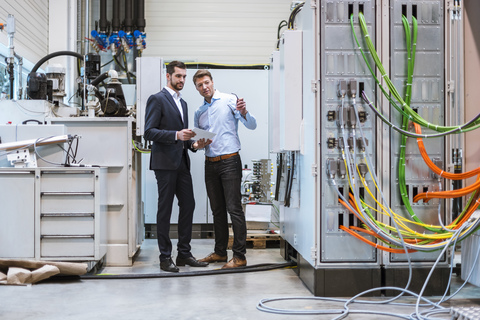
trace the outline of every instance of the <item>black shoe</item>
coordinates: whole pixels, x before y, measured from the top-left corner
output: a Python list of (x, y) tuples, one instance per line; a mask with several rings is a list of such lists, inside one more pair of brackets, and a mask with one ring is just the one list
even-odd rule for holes
[(165, 260), (160, 262), (160, 266), (161, 270), (169, 272), (179, 272), (179, 268), (176, 266), (171, 258), (169, 258)]
[(177, 257), (176, 262), (177, 265), (179, 266), (183, 266), (188, 265), (194, 267), (204, 267), (208, 266), (208, 262), (201, 262), (194, 258), (195, 257), (183, 258)]

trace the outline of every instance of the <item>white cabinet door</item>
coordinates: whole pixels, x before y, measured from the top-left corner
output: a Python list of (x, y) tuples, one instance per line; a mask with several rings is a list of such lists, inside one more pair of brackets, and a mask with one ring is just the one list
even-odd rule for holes
[(35, 240), (34, 223), (35, 211), (34, 202), (34, 193), (35, 189), (34, 172), (26, 170), (25, 172), (5, 173), (0, 172), (0, 258), (34, 258), (35, 254), (34, 249)]

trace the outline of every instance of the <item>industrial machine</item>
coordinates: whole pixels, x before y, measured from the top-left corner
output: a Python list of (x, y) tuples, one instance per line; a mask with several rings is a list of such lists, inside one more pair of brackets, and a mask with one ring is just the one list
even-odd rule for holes
[[(284, 257), (298, 260), (299, 276), (316, 296), (350, 296), (376, 287), (400, 287), (430, 295), (443, 294), (447, 289), (453, 247), (471, 234), (478, 226), (478, 219), (470, 219), (478, 206), (475, 202), (478, 183), (464, 187), (461, 180), (476, 175), (477, 171), (464, 173), (463, 144), (462, 132), (477, 129), (480, 123), (478, 117), (464, 120), (462, 99), (462, 7), (460, 1), (319, 0), (296, 3), (288, 20), (278, 28), (288, 27), (278, 39), (278, 50), (272, 53), (270, 69), (270, 151), (276, 154), (277, 173), (274, 198), (280, 209), (280, 231), (286, 241), (283, 250)], [(397, 295), (395, 290), (383, 289), (369, 294)]]
[[(9, 94), (0, 100), (0, 162), (2, 217), (0, 258), (9, 258), (78, 261), (88, 262), (91, 269), (98, 263), (113, 266), (130, 266), (144, 238), (143, 206), (141, 201), (142, 167), (140, 148), (142, 133), (136, 134), (135, 78), (135, 61), (146, 48), (144, 1), (127, 1), (124, 11), (125, 19), (120, 23), (119, 1), (110, 2), (110, 6), (103, 0), (100, 3), (98, 31), (93, 29), (92, 34), (98, 34), (89, 41), (95, 52), (85, 48), (85, 55), (72, 51), (60, 51), (51, 53), (39, 60), (28, 74), (26, 90), (23, 90), (21, 58), (14, 52), (15, 18), (10, 14), (6, 25), (9, 38), (9, 53), (8, 62), (9, 82), (5, 84)], [(71, 56), (79, 66), (70, 70), (53, 62), (45, 68), (44, 64), (54, 57)], [(72, 88), (66, 86), (65, 76), (71, 72), (75, 73), (76, 82)], [(112, 23), (107, 22), (107, 10), (113, 12)], [(86, 14), (85, 25), (89, 28), (93, 23)], [(21, 233), (29, 236), (20, 240)], [(108, 36), (107, 43), (101, 42)]]

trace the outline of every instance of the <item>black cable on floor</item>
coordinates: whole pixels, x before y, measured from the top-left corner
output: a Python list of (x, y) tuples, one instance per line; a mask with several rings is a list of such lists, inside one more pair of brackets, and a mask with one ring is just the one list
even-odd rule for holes
[(219, 269), (200, 271), (178, 272), (179, 273), (164, 272), (145, 274), (108, 274), (86, 275), (80, 276), (80, 280), (94, 280), (117, 279), (133, 279), (156, 278), (185, 277), (211, 275), (252, 272), (264, 271), (283, 268), (296, 266), (296, 264), (293, 260), (289, 262), (276, 264), (260, 264), (243, 267), (228, 269)]

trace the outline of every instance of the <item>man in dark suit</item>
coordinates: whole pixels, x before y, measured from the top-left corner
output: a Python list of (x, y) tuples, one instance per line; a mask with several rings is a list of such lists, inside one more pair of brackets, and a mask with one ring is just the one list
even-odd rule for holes
[[(178, 272), (178, 266), (189, 265), (195, 267), (206, 267), (208, 263), (200, 262), (193, 257), (190, 244), (192, 232), (193, 213), (195, 206), (192, 181), (190, 170), (190, 160), (188, 154), (188, 149), (194, 152), (198, 149), (203, 148), (207, 143), (203, 140), (194, 141), (190, 139), (195, 136), (194, 132), (188, 128), (188, 115), (187, 104), (181, 97), (180, 92), (184, 86), (186, 75), (186, 67), (184, 63), (179, 61), (173, 61), (167, 65), (167, 85), (162, 91), (149, 97), (146, 107), (144, 138), (153, 142), (150, 161), (150, 169), (154, 170), (157, 182), (158, 192), (157, 235), (160, 254), (160, 268), (165, 271)], [(173, 202), (175, 194), (178, 200), (179, 207), (177, 256), (176, 266), (172, 259), (172, 244), (169, 237), (170, 223)]]

